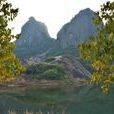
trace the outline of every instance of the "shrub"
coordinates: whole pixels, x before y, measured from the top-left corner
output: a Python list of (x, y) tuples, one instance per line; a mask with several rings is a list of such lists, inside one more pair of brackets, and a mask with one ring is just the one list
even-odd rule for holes
[(29, 78), (37, 79), (41, 79), (54, 80), (59, 80), (64, 79), (65, 75), (66, 77), (66, 72), (64, 67), (61, 65), (54, 65), (56, 64), (52, 65), (54, 64), (41, 63), (41, 64), (32, 65), (28, 67), (27, 71), (25, 72), (26, 76), (29, 76)]

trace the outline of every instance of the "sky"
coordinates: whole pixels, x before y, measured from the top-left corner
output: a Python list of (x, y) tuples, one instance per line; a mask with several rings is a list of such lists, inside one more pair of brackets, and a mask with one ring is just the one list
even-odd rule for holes
[(33, 16), (38, 21), (45, 23), (48, 29), (48, 31), (51, 36), (51, 37), (56, 38), (56, 36), (58, 32), (64, 24), (70, 21), (79, 11), (84, 9), (86, 8), (90, 8), (94, 11), (96, 11), (100, 9), (100, 5), (101, 5), (107, 1), (108, 0), (7, 0), (12, 3), (13, 7), (19, 8), (19, 12), (18, 15), (15, 20), (12, 24), (9, 25), (13, 28), (14, 28), (13, 32), (16, 33), (20, 33), (21, 31), (21, 27), (28, 21), (29, 17)]

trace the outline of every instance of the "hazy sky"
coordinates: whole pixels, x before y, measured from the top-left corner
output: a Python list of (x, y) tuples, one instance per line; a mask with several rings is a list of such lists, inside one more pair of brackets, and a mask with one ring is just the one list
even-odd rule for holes
[(48, 29), (49, 32), (52, 37), (56, 38), (56, 35), (57, 33), (64, 24), (68, 22), (81, 10), (87, 8), (91, 8), (92, 10), (96, 11), (101, 7), (99, 6), (107, 1), (108, 0), (9, 0), (13, 5), (14, 6), (19, 8), (19, 13), (16, 19), (12, 24), (15, 29), (13, 30), (17, 33), (21, 31), (21, 28), (23, 24), (27, 21), (30, 16), (34, 16), (36, 19), (37, 20), (43, 22), (47, 25)]

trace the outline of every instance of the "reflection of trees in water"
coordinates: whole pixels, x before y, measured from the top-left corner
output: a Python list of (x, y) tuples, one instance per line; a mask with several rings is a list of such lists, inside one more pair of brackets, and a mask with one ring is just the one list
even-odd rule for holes
[[(18, 104), (13, 102), (12, 103), (8, 104), (10, 103), (5, 104), (7, 103), (2, 103), (0, 106), (0, 114), (68, 114), (69, 110), (68, 110), (70, 106), (68, 106), (72, 103), (68, 102), (66, 102), (54, 103), (56, 102), (52, 103), (54, 102), (50, 103), (46, 103), (32, 104), (28, 104), (24, 103), (26, 104), (21, 104), (21, 102), (19, 103), (18, 101)], [(3, 105), (4, 104), (6, 105)]]
[[(18, 106), (14, 107), (11, 107), (7, 108), (3, 114), (68, 114), (68, 110), (66, 109), (68, 109), (67, 105), (61, 104), (62, 105), (49, 104), (46, 106), (47, 105), (34, 106), (36, 105), (32, 106), (31, 105), (27, 106), (23, 106), (22, 104), (22, 107), (16, 107)], [(9, 113), (4, 113), (7, 112)]]
[(3, 93), (5, 94), (0, 95), (0, 114), (66, 114), (67, 111), (71, 101), (73, 100), (73, 95), (72, 97), (71, 92), (64, 90), (58, 89), (40, 90), (36, 88), (32, 88), (34, 89), (29, 89), (25, 91), (18, 91), (18, 90), (13, 92), (7, 93)]
[[(113, 114), (114, 110), (113, 105), (114, 107), (114, 92), (109, 95), (102, 95), (99, 91), (97, 92), (96, 90), (91, 92), (92, 93), (88, 92), (89, 93), (85, 94), (88, 89), (84, 89), (79, 93), (78, 94), (77, 90), (68, 91), (68, 92), (54, 90), (48, 91), (30, 90), (27, 91), (29, 92), (21, 92), (19, 95), (19, 92), (15, 93), (8, 94), (8, 93), (0, 95), (0, 114), (72, 114), (78, 113), (76, 114), (88, 114), (88, 109), (91, 114), (99, 114), (99, 113), (103, 114), (107, 114), (107, 111), (109, 112), (108, 114)], [(94, 108), (95, 107), (97, 108)], [(106, 108), (103, 108), (104, 107)]]
[[(32, 112), (27, 110), (25, 112), (24, 110), (23, 114), (56, 114), (56, 112), (53, 111), (53, 110), (45, 112), (41, 111), (36, 112)], [(14, 111), (8, 111), (8, 114), (20, 114), (18, 112)], [(65, 110), (61, 110), (59, 113), (60, 114), (66, 114)], [(22, 114), (22, 113), (21, 113), (21, 114)], [(57, 114), (58, 114), (58, 113), (57, 113)]]

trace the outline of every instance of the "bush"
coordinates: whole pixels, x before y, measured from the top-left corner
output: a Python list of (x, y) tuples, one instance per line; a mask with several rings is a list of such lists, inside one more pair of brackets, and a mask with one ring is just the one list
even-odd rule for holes
[(29, 76), (29, 78), (37, 79), (41, 79), (54, 80), (59, 80), (64, 79), (65, 75), (66, 77), (66, 72), (64, 67), (61, 65), (55, 65), (44, 63), (40, 63), (42, 64), (33, 65), (29, 66), (26, 72), (25, 71), (26, 76)]

